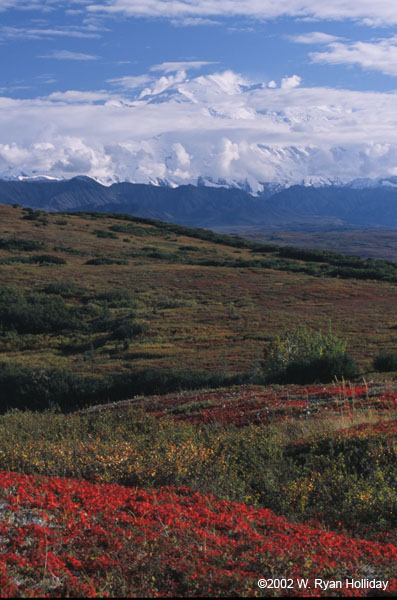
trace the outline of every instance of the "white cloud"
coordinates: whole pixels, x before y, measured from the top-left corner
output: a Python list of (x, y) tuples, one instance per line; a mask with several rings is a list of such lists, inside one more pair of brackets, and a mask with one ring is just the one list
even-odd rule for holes
[(291, 75), (293, 76), (283, 78), (281, 81), (281, 88), (284, 89), (292, 89), (297, 87), (300, 86), (301, 82), (301, 78), (297, 75)]
[(320, 63), (333, 64), (358, 65), (365, 69), (376, 70), (388, 75), (397, 76), (397, 36), (366, 42), (339, 43), (341, 42), (329, 44), (327, 51), (310, 53), (311, 62)]
[(287, 36), (290, 40), (296, 43), (305, 44), (329, 44), (337, 41), (343, 38), (320, 32), (311, 32), (305, 34)]
[(294, 17), (302, 19), (329, 20), (339, 20), (349, 19), (371, 25), (391, 26), (397, 24), (397, 4), (392, 0), (363, 0), (351, 2), (344, 0), (329, 0), (323, 3), (316, 0), (260, 0), (103, 0), (94, 1), (79, 0), (0, 0), (0, 12), (11, 9), (47, 11), (62, 7), (68, 13), (85, 10), (92, 14), (105, 13), (134, 17), (166, 18), (180, 25), (208, 25), (216, 23), (218, 18), (235, 17), (262, 20), (272, 19), (284, 16)]
[(63, 37), (78, 38), (98, 38), (100, 37), (99, 33), (91, 31), (87, 28), (67, 27), (41, 28), (4, 26), (0, 28), (0, 40), (25, 39), (47, 39)]
[(145, 74), (146, 75), (130, 76), (124, 76), (124, 77), (108, 79), (107, 82), (113, 85), (119, 86), (126, 89), (135, 89), (140, 87), (153, 80), (151, 77)]
[(187, 18), (171, 19), (171, 23), (176, 26), (208, 26), (221, 25), (220, 21), (212, 19), (199, 17), (185, 17)]
[(115, 97), (108, 92), (102, 91), (94, 92), (96, 91), (87, 91), (89, 92), (74, 90), (69, 90), (65, 92), (54, 92), (49, 95), (48, 99), (52, 101), (58, 101), (63, 102), (67, 104), (74, 103), (89, 103), (105, 101), (111, 100)]
[(214, 61), (179, 61), (175, 62), (165, 62), (152, 66), (150, 70), (153, 71), (162, 71), (166, 73), (179, 71), (183, 70), (185, 71), (191, 69), (200, 69), (205, 66), (214, 64), (218, 64)]
[(0, 11), (4, 11), (10, 9), (33, 10), (37, 9), (42, 10), (48, 10), (53, 2), (48, 2), (44, 1), (40, 2), (39, 0), (0, 0)]
[(146, 0), (108, 0), (104, 2), (98, 2), (88, 5), (87, 10), (94, 12), (104, 12), (134, 17), (144, 17), (165, 18), (173, 20), (200, 19), (209, 19), (223, 17), (244, 17), (252, 19), (271, 19), (283, 16), (305, 18), (339, 20), (350, 19), (374, 25), (383, 25), (387, 26), (397, 24), (397, 4), (390, 0), (360, 0), (360, 2), (348, 2), (344, 0), (329, 0), (325, 3), (314, 0), (266, 0)]
[[(11, 169), (37, 172), (54, 176), (85, 174), (106, 181), (117, 179), (145, 182), (159, 178), (166, 178), (177, 184), (197, 181), (198, 176), (231, 181), (248, 181), (255, 189), (259, 189), (259, 182), (278, 180), (298, 182), (305, 178), (334, 177), (347, 180), (362, 176), (373, 177), (395, 173), (397, 161), (397, 93), (356, 92), (338, 89), (297, 87), (298, 77), (285, 78), (283, 87), (254, 86), (240, 75), (227, 71), (188, 79), (182, 71), (153, 80), (151, 75), (141, 75), (150, 79), (149, 84), (142, 80), (138, 88), (126, 87), (123, 94), (109, 94), (105, 91), (82, 92), (77, 90), (57, 92), (45, 98), (22, 100), (0, 97), (0, 173)], [(146, 86), (151, 94), (142, 95), (141, 85)]]
[(50, 54), (44, 55), (39, 56), (39, 58), (47, 58), (59, 60), (71, 60), (84, 61), (97, 60), (99, 57), (95, 55), (77, 52), (66, 50), (60, 50), (58, 51), (54, 51)]

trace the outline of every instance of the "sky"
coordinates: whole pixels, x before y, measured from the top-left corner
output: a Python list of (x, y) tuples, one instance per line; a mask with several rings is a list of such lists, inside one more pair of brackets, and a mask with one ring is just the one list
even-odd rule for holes
[(247, 183), (255, 193), (260, 190), (263, 182), (306, 183), (397, 176), (397, 3), (387, 0), (327, 0), (326, 4), (311, 0), (0, 0), (0, 177), (22, 174), (67, 177), (84, 174), (106, 183), (119, 180), (146, 182), (196, 183), (200, 177), (208, 184)]

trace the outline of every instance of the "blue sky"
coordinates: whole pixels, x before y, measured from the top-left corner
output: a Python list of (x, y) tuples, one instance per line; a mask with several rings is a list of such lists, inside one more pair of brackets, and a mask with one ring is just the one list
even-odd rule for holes
[(248, 180), (255, 187), (260, 181), (273, 180), (298, 181), (302, 179), (373, 177), (397, 174), (397, 137), (394, 133), (397, 119), (397, 38), (394, 33), (397, 22), (397, 5), (388, 0), (363, 0), (352, 4), (342, 0), (329, 0), (324, 6), (313, 0), (55, 0), (0, 0), (0, 174), (21, 171), (63, 176), (85, 173), (106, 182), (118, 179), (149, 182), (164, 178), (176, 184), (195, 181), (201, 175), (209, 179)]

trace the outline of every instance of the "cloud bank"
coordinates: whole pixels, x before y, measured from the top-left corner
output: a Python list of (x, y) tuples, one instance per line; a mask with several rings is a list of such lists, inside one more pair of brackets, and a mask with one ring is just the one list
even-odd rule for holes
[(217, 19), (228, 17), (239, 17), (257, 20), (267, 20), (285, 16), (304, 19), (327, 20), (341, 20), (348, 19), (370, 25), (390, 26), (397, 24), (397, 4), (391, 0), (362, 0), (354, 2), (343, 0), (329, 0), (325, 3), (313, 0), (257, 0), (98, 0), (17, 0), (0, 0), (0, 12), (12, 9), (49, 11), (55, 8), (63, 8), (68, 12), (77, 10), (86, 11), (92, 14), (108, 14), (142, 18), (142, 17), (165, 18), (180, 24), (193, 25), (217, 23)]
[(0, 175), (22, 171), (64, 177), (85, 174), (104, 182), (121, 180), (147, 182), (165, 179), (174, 184), (195, 183), (199, 177), (215, 182), (248, 182), (254, 191), (260, 190), (261, 182), (278, 181), (285, 183), (331, 179), (346, 181), (359, 177), (397, 175), (397, 93), (356, 92), (322, 87), (313, 88), (303, 87), (299, 75), (291, 75), (278, 82), (251, 82), (232, 70), (189, 78), (184, 70), (161, 76), (156, 70), (140, 76), (113, 80), (114, 90), (56, 92), (41, 98), (22, 100), (0, 97)]
[(397, 36), (366, 42), (361, 41), (344, 43), (338, 42), (330, 43), (326, 51), (318, 52), (314, 52), (310, 54), (312, 62), (332, 64), (358, 65), (364, 69), (374, 70), (379, 71), (387, 75), (397, 76)]
[(346, 0), (329, 0), (325, 3), (312, 0), (259, 0), (147, 0), (108, 0), (89, 4), (86, 9), (91, 12), (103, 12), (133, 17), (146, 17), (174, 19), (200, 19), (230, 17), (244, 17), (252, 19), (266, 20), (284, 16), (328, 20), (338, 20), (349, 19), (372, 25), (380, 25), (389, 26), (397, 23), (397, 4), (389, 0), (360, 0), (360, 2), (346, 2)]

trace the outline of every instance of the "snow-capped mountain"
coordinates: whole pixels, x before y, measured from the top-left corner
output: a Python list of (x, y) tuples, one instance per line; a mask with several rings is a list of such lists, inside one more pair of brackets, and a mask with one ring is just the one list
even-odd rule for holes
[(115, 183), (105, 186), (84, 175), (67, 180), (54, 181), (40, 179), (32, 180), (0, 181), (0, 203), (20, 205), (50, 211), (61, 211), (91, 210), (132, 214), (138, 216), (173, 222), (188, 226), (222, 230), (228, 229), (241, 230), (252, 228), (266, 230), (279, 229), (302, 230), (346, 228), (374, 228), (397, 229), (397, 186), (393, 178), (376, 182), (371, 181), (341, 185), (331, 185), (316, 181), (311, 185), (294, 185), (287, 187), (272, 184), (262, 185), (262, 192), (254, 194), (242, 181), (226, 187), (223, 181), (200, 181), (197, 186), (189, 185), (173, 186), (164, 181), (158, 181), (153, 184), (135, 184), (128, 182)]
[(37, 174), (34, 170), (30, 173), (25, 173), (27, 172), (9, 166), (6, 170), (0, 173), (0, 180), (7, 181), (57, 181), (63, 178), (58, 177), (54, 177), (49, 175), (41, 174)]
[[(105, 185), (124, 181), (172, 187), (203, 182), (209, 186), (223, 185), (246, 190), (255, 195), (267, 194), (268, 185), (284, 188), (294, 185), (314, 186), (351, 184), (352, 189), (369, 186), (374, 179), (388, 187), (392, 185), (397, 169), (397, 131), (394, 125), (396, 94), (379, 95), (321, 88), (303, 88), (297, 75), (286, 79), (279, 88), (272, 82), (250, 82), (234, 72), (226, 71), (189, 78), (184, 71), (159, 76), (155, 73), (133, 78), (126, 77), (113, 80), (114, 92), (56, 92), (45, 98), (18, 102), (8, 98), (0, 112), (0, 172), (3, 178), (49, 177), (59, 179), (84, 174)], [(21, 110), (28, 114), (29, 118), (21, 118)], [(144, 83), (137, 87), (137, 78)], [(380, 109), (382, 120), (377, 117)]]

